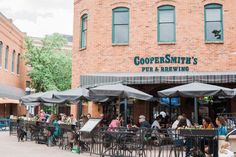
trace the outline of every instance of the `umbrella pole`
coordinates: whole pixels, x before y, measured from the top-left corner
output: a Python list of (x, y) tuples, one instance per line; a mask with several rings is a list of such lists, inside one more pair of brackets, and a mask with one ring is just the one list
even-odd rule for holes
[(194, 108), (195, 118), (195, 122), (198, 123), (198, 112), (197, 101), (197, 97), (194, 97)]
[(124, 124), (126, 128), (127, 124), (127, 98), (125, 98), (124, 102), (125, 100), (124, 105), (125, 108), (124, 109), (125, 118), (124, 121), (125, 123)]
[(171, 96), (170, 98), (169, 109), (169, 113), (170, 117), (169, 122), (171, 122), (172, 113), (172, 109)]
[(81, 119), (80, 118), (82, 114), (82, 100), (80, 100), (77, 107), (77, 111), (78, 115), (77, 113), (77, 119)]

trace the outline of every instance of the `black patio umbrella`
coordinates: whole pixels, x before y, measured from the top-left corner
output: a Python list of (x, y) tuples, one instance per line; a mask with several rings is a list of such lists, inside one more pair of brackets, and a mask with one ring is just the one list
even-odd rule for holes
[(92, 88), (89, 91), (89, 95), (94, 96), (101, 96), (118, 97), (124, 99), (125, 120), (125, 124), (127, 124), (127, 99), (129, 98), (133, 98), (141, 100), (150, 100), (153, 96), (150, 95), (134, 88), (124, 85), (120, 83), (116, 83), (118, 84), (103, 85)]
[(81, 87), (73, 89), (72, 89), (60, 92), (54, 94), (54, 97), (60, 99), (66, 99), (70, 101), (71, 102), (77, 103), (79, 104), (78, 113), (78, 119), (82, 113), (82, 101), (85, 100), (89, 100), (97, 102), (104, 102), (109, 99), (105, 97), (93, 97), (89, 96), (89, 90), (85, 88)]
[(58, 91), (52, 90), (53, 91), (41, 92), (30, 95), (24, 96), (20, 98), (20, 101), (25, 104), (30, 103), (37, 103), (35, 102), (42, 103), (50, 103), (61, 104), (67, 102), (67, 99), (63, 98), (54, 98), (54, 94), (58, 93)]
[(207, 84), (196, 82), (192, 83), (178, 86), (164, 90), (160, 91), (158, 91), (158, 95), (161, 97), (176, 97), (180, 96), (185, 97), (190, 97), (194, 98), (194, 102), (195, 118), (196, 122), (198, 121), (197, 104), (197, 97), (208, 96), (216, 96), (231, 97), (234, 95), (234, 91), (231, 89), (219, 86)]

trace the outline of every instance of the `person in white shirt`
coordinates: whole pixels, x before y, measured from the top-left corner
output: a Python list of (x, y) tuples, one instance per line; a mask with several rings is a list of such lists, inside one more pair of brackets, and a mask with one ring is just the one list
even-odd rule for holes
[(161, 119), (161, 115), (157, 116), (153, 123), (152, 122), (151, 128), (157, 129), (161, 129), (160, 123)]
[(176, 129), (178, 125), (180, 120), (184, 118), (182, 115), (179, 115), (176, 121), (173, 123), (171, 128), (174, 129)]
[(187, 125), (187, 127), (191, 127), (192, 126), (191, 121), (187, 118), (186, 114), (182, 114), (182, 116), (186, 119)]

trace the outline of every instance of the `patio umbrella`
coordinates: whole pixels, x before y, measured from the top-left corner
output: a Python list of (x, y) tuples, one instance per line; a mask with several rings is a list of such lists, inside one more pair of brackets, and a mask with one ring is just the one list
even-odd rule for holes
[(158, 91), (158, 95), (161, 97), (176, 97), (180, 96), (187, 97), (193, 97), (194, 99), (195, 121), (196, 119), (196, 122), (198, 118), (197, 109), (197, 97), (206, 96), (219, 96), (232, 97), (234, 93), (235, 92), (231, 89), (214, 85), (207, 84), (196, 82), (193, 83), (187, 84), (178, 86), (164, 90), (160, 91)]
[(141, 100), (149, 100), (153, 97), (152, 96), (148, 94), (134, 88), (124, 85), (120, 83), (116, 83), (118, 84), (104, 85), (102, 85), (97, 87), (91, 88), (89, 92), (89, 95), (101, 96), (118, 97), (124, 99), (125, 120), (125, 124), (127, 124), (127, 99), (129, 98), (133, 98)]
[(60, 92), (54, 94), (54, 97), (61, 99), (66, 99), (72, 102), (79, 103), (78, 113), (78, 119), (82, 113), (82, 100), (90, 100), (98, 102), (103, 102), (109, 99), (105, 97), (93, 97), (89, 96), (89, 90), (85, 88), (82, 87), (78, 87), (80, 88), (72, 89)]
[(74, 89), (72, 89), (56, 93), (53, 95), (57, 98), (65, 98), (69, 100), (74, 102), (78, 101), (82, 99), (88, 99), (89, 97), (89, 90), (85, 88), (81, 87)]
[(27, 104), (28, 103), (40, 102), (43, 103), (52, 103), (61, 104), (66, 102), (68, 100), (61, 98), (54, 98), (53, 95), (59, 92), (55, 91), (54, 89), (53, 91), (41, 92), (30, 95), (25, 96), (21, 97), (20, 101)]

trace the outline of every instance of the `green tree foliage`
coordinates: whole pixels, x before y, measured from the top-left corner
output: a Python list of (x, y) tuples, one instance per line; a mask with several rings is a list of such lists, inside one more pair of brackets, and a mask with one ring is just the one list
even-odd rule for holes
[(42, 46), (37, 46), (33, 45), (32, 40), (28, 38), (26, 40), (26, 52), (24, 57), (26, 61), (27, 66), (31, 66), (31, 70), (29, 71), (29, 75), (31, 79), (32, 84), (32, 88), (35, 88), (37, 92), (42, 91), (42, 92), (55, 89), (58, 90), (65, 90), (70, 88), (71, 86), (71, 52), (65, 51), (67, 50), (62, 50), (62, 48), (66, 43), (66, 39), (62, 36), (59, 34), (53, 34), (42, 39)]

